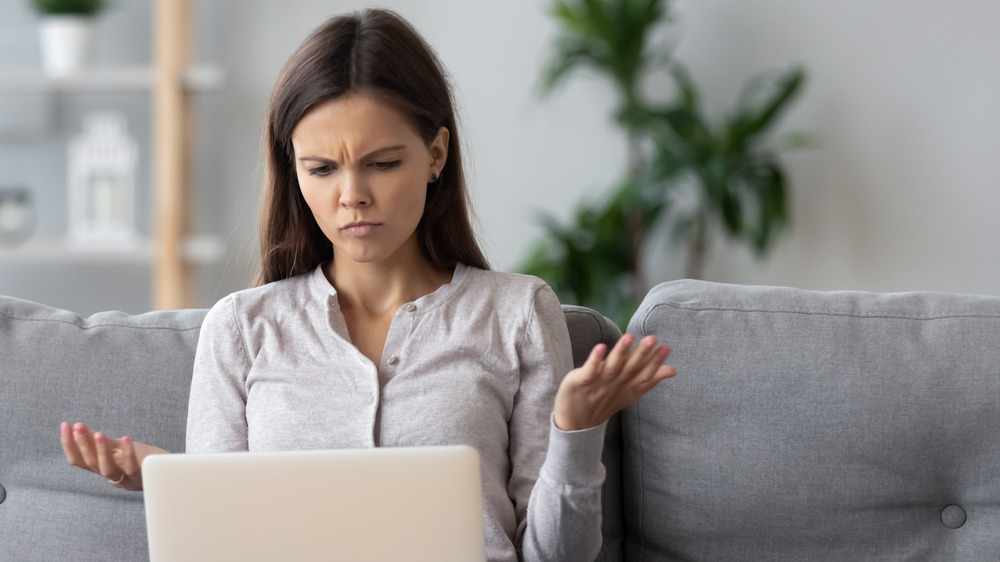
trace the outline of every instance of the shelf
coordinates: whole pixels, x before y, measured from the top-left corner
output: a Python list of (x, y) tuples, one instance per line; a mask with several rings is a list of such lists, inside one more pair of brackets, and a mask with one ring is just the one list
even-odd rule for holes
[[(149, 265), (156, 257), (153, 244), (149, 239), (122, 246), (82, 246), (66, 240), (40, 240), (13, 247), (0, 247), (0, 263), (31, 264), (37, 265), (66, 264), (134, 264)], [(191, 264), (201, 265), (216, 263), (221, 260), (225, 253), (224, 244), (220, 239), (210, 236), (200, 236), (185, 239), (181, 251), (183, 260)]]
[[(53, 77), (38, 69), (12, 69), (0, 70), (0, 93), (36, 92), (42, 91), (91, 92), (152, 92), (154, 85), (154, 71), (152, 67), (142, 66), (93, 68), (81, 73), (65, 77)], [(224, 75), (219, 67), (208, 65), (198, 65), (187, 68), (182, 80), (185, 89), (192, 92), (205, 92), (219, 89), (224, 81)]]
[(195, 94), (221, 89), (225, 73), (217, 65), (195, 65), (194, 32), (195, 17), (194, 0), (152, 0), (152, 60), (147, 65), (91, 67), (71, 76), (54, 78), (35, 65), (0, 67), (0, 96), (9, 94), (30, 96), (93, 93), (99, 94), (134, 93), (150, 96), (152, 181), (151, 192), (152, 224), (148, 239), (126, 248), (80, 247), (67, 241), (38, 239), (20, 246), (7, 248), (0, 245), (0, 264), (56, 265), (61, 264), (141, 264), (151, 270), (151, 300), (153, 309), (190, 308), (197, 305), (196, 265), (220, 262), (224, 255), (224, 243), (216, 238), (193, 236), (189, 231), (192, 200), (197, 188), (191, 174), (197, 153), (194, 116)]

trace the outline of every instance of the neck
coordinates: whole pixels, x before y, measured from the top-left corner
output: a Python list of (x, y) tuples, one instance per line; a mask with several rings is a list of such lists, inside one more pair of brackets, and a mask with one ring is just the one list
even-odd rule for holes
[(431, 293), (451, 280), (452, 272), (435, 267), (419, 252), (381, 262), (367, 263), (353, 262), (345, 258), (338, 259), (335, 252), (334, 260), (327, 266), (325, 272), (327, 277), (336, 289), (341, 309), (360, 309), (366, 313), (376, 315), (394, 312), (401, 305)]

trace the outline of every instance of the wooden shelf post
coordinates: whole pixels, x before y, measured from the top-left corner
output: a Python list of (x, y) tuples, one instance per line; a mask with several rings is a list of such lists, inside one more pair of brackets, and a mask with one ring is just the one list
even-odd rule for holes
[(192, 148), (192, 99), (182, 80), (193, 58), (193, 32), (190, 0), (156, 0), (154, 10), (154, 78), (152, 98), (153, 112), (153, 185), (154, 259), (152, 288), (154, 309), (174, 309), (194, 306), (194, 277), (191, 265), (184, 259), (183, 244), (188, 231)]

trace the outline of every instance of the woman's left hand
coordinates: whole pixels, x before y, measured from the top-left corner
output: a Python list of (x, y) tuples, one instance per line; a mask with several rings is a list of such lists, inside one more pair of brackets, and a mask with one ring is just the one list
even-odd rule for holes
[(555, 425), (561, 430), (568, 431), (590, 428), (605, 422), (615, 413), (632, 404), (662, 380), (675, 376), (676, 372), (671, 366), (662, 364), (670, 353), (669, 345), (660, 345), (654, 336), (645, 336), (633, 350), (635, 338), (632, 334), (625, 334), (605, 357), (606, 347), (603, 343), (595, 346), (584, 365), (569, 372), (560, 385), (555, 399), (554, 414)]

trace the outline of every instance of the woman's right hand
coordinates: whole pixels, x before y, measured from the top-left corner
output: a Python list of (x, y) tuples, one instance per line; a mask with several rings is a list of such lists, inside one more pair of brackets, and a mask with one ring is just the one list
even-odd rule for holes
[(111, 438), (99, 432), (91, 432), (83, 423), (70, 424), (64, 421), (61, 425), (61, 442), (64, 453), (69, 464), (98, 474), (107, 479), (115, 487), (135, 491), (142, 490), (142, 482), (141, 465), (144, 458), (151, 454), (166, 454), (165, 450), (131, 440), (128, 436), (117, 439)]

